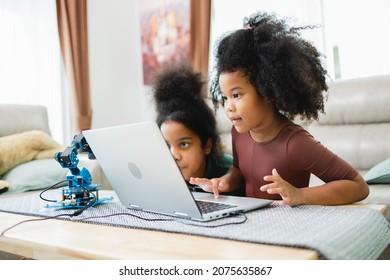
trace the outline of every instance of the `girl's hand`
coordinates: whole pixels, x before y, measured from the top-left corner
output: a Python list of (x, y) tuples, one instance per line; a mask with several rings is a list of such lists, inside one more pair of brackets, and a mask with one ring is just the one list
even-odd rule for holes
[(191, 183), (189, 184), (197, 185), (207, 192), (212, 192), (216, 198), (220, 197), (219, 196), (219, 192), (224, 189), (225, 181), (219, 178), (208, 179), (204, 178), (195, 178), (191, 177), (189, 181)]
[(284, 204), (292, 206), (302, 204), (302, 199), (301, 190), (293, 186), (282, 178), (274, 168), (271, 175), (264, 176), (264, 180), (267, 181), (274, 182), (269, 184), (261, 186), (260, 189), (261, 191), (265, 191), (270, 194), (279, 194), (282, 198), (281, 204)]

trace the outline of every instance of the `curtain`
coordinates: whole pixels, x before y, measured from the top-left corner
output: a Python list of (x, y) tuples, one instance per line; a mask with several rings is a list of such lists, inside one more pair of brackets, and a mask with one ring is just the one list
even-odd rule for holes
[(70, 84), (71, 94), (70, 98), (71, 102), (72, 128), (75, 133), (79, 133), (83, 130), (90, 129), (92, 120), (92, 109), (90, 95), (88, 51), (87, 28), (87, 0), (56, 0), (57, 6), (57, 14), (58, 30), (60, 41), (61, 51), (67, 76)]
[(191, 28), (190, 51), (190, 59), (193, 66), (195, 70), (200, 72), (206, 77), (208, 77), (209, 46), (210, 36), (210, 24), (211, 4), (211, 0), (191, 0), (191, 22), (190, 24)]

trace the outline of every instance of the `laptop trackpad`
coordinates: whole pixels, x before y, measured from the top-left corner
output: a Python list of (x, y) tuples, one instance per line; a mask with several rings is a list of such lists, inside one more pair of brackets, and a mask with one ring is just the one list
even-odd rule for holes
[(234, 197), (229, 196), (221, 195), (217, 198), (216, 199), (212, 193), (202, 192), (192, 192), (193, 197), (194, 195), (195, 200), (200, 200), (218, 203), (221, 203), (234, 204), (235, 200)]
[(195, 200), (200, 200), (219, 203), (234, 205), (238, 206), (238, 208), (246, 208), (247, 210), (259, 208), (264, 207), (271, 204), (273, 200), (255, 198), (247, 197), (229, 196), (225, 195), (221, 195), (217, 198), (216, 199), (212, 193), (198, 192), (192, 192), (193, 197), (194, 196)]

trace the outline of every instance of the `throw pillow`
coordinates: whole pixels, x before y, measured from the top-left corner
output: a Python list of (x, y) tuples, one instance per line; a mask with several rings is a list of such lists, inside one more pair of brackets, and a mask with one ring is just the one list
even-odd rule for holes
[(368, 184), (390, 184), (390, 159), (388, 159), (383, 161), (376, 165), (367, 172), (363, 177)]
[[(35, 160), (22, 164), (21, 164), (7, 172), (1, 179), (7, 181), (9, 184), (9, 189), (6, 193), (16, 193), (44, 189), (63, 180), (65, 180), (68, 173), (68, 170), (61, 167), (58, 162), (53, 159), (38, 159), (40, 160)], [(66, 182), (61, 185), (68, 184)], [(56, 186), (58, 187), (62, 185)]]
[(7, 191), (8, 189), (9, 183), (6, 181), (0, 180), (0, 194)]
[(20, 164), (36, 159), (49, 158), (53, 158), (56, 152), (61, 151), (62, 147), (49, 135), (45, 132), (36, 130), (32, 130), (6, 136), (0, 137), (0, 176)]

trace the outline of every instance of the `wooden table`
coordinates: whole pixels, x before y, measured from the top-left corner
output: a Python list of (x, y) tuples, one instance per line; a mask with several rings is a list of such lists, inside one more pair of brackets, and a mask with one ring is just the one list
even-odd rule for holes
[[(276, 260), (281, 259), (285, 260), (296, 259), (300, 260), (307, 259), (318, 259), (319, 255), (313, 250), (258, 244), (191, 235), (139, 229), (134, 229), (67, 221), (55, 219), (24, 223), (6, 232), (0, 239), (0, 250), (29, 258), (46, 260), (53, 259), (101, 259), (105, 260), (114, 259), (168, 259), (172, 260), (179, 259), (189, 260), (196, 259), (204, 260), (229, 259), (261, 259)], [(9, 227), (21, 221), (38, 218), (29, 216), (0, 212), (0, 232)], [(377, 205), (364, 205), (364, 207), (372, 207), (384, 213), (387, 206)]]

